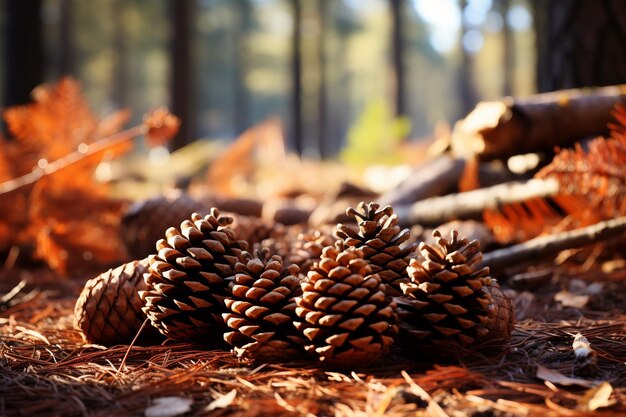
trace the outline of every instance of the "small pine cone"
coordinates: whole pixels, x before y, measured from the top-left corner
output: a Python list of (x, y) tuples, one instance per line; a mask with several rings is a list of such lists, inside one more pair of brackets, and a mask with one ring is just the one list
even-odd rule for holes
[(214, 335), (222, 330), (224, 325), (221, 315), (224, 311), (224, 298), (229, 295), (227, 278), (234, 276), (234, 267), (241, 252), (247, 248), (246, 243), (242, 241), (237, 241), (234, 233), (228, 226), (233, 220), (228, 217), (221, 217), (218, 209), (212, 208), (204, 218), (196, 213), (181, 223), (180, 231), (172, 226), (166, 232), (166, 239), (159, 240), (156, 246), (159, 254), (149, 257), (150, 264), (149, 273), (145, 275), (147, 290), (139, 294), (144, 301), (143, 310), (152, 323), (163, 335), (176, 340), (191, 339)]
[[(74, 313), (74, 327), (81, 330), (86, 340), (90, 342), (105, 345), (112, 345), (131, 342), (146, 319), (145, 315), (141, 310), (143, 303), (138, 293), (146, 288), (142, 275), (148, 270), (148, 262), (146, 258), (140, 261), (133, 261), (107, 271), (88, 281), (81, 293), (76, 303)], [(144, 329), (143, 337), (156, 332), (150, 326)]]
[(209, 210), (201, 203), (184, 194), (160, 196), (138, 202), (130, 206), (122, 216), (121, 227), (122, 238), (130, 255), (137, 259), (143, 258), (155, 253), (155, 244), (158, 239), (162, 238), (166, 230), (170, 227), (179, 225), (184, 220), (189, 218), (193, 212), (205, 213)]
[[(505, 335), (499, 330), (498, 335), (490, 334), (492, 330), (510, 328), (496, 321), (503, 319), (498, 315), (500, 308), (499, 303), (506, 299), (501, 291), (496, 294), (494, 280), (489, 275), (489, 267), (481, 268), (482, 254), (480, 250), (480, 243), (476, 240), (470, 242), (467, 238), (458, 239), (458, 233), (453, 229), (450, 240), (444, 239), (436, 229), (433, 233), (436, 244), (431, 246), (422, 242), (419, 246), (420, 258), (412, 259), (407, 269), (411, 282), (401, 285), (405, 296), (396, 297), (401, 321), (401, 330), (404, 337), (421, 341), (438, 343), (443, 342), (466, 346), (491, 340), (494, 336), (507, 341), (510, 331)], [(512, 315), (508, 315), (504, 320), (508, 323)]]
[(233, 213), (224, 213), (233, 218), (233, 222), (230, 227), (235, 233), (238, 239), (246, 241), (250, 247), (260, 242), (269, 237), (273, 230), (273, 226), (265, 220), (259, 217), (240, 215)]
[(331, 234), (318, 230), (311, 230), (299, 234), (292, 244), (286, 257), (288, 263), (298, 265), (303, 274), (308, 274), (315, 263), (320, 261), (324, 247), (333, 246), (336, 240)]
[(401, 295), (400, 285), (409, 281), (406, 270), (409, 263), (409, 257), (415, 251), (416, 243), (403, 245), (410, 237), (409, 229), (401, 229), (398, 223), (398, 219), (390, 205), (380, 209), (380, 204), (360, 202), (357, 209), (352, 208), (346, 209), (346, 214), (356, 219), (358, 224), (358, 232), (345, 225), (338, 224), (336, 235), (348, 245), (361, 249), (364, 254), (364, 258), (371, 263), (373, 273), (377, 273), (387, 286), (386, 291), (389, 295)]
[(303, 295), (296, 299), (296, 313), (299, 318), (295, 323), (296, 327), (308, 340), (306, 350), (315, 355), (321, 362), (344, 367), (364, 367), (378, 359), (389, 350), (398, 331), (396, 305), (390, 298), (385, 296), (384, 285), (377, 274), (373, 274), (369, 263), (363, 259), (363, 251), (352, 248), (347, 249), (339, 242), (336, 247), (326, 247), (323, 252), (321, 261), (314, 266), (302, 284)]
[(268, 362), (280, 362), (295, 358), (302, 353), (303, 339), (294, 326), (293, 321), (295, 317), (295, 297), (301, 294), (299, 274), (299, 268), (293, 264), (284, 269), (282, 260), (278, 255), (270, 256), (269, 249), (255, 250), (254, 256), (244, 251), (235, 267), (235, 274), (231, 288), (232, 295), (224, 301), (228, 312), (222, 315), (226, 324), (232, 331), (224, 334), (224, 339), (234, 347), (234, 351), (238, 357)]

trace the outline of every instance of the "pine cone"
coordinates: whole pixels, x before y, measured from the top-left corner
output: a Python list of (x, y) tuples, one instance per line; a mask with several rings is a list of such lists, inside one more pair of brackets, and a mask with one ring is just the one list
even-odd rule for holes
[(246, 241), (250, 247), (261, 242), (272, 234), (273, 227), (270, 223), (259, 217), (240, 215), (233, 213), (224, 213), (233, 218), (233, 223), (229, 226), (235, 233), (238, 239)]
[(507, 297), (500, 291), (496, 281), (490, 277), (488, 267), (480, 268), (482, 257), (478, 240), (470, 241), (466, 238), (458, 239), (458, 233), (453, 229), (449, 242), (436, 230), (432, 233), (437, 244), (431, 246), (422, 242), (419, 247), (422, 259), (412, 259), (407, 269), (411, 282), (401, 284), (405, 296), (397, 297), (398, 309), (401, 320), (401, 330), (404, 336), (426, 342), (443, 342), (466, 346), (495, 339), (508, 340), (510, 334), (512, 314), (505, 315), (501, 314), (511, 308), (510, 300), (506, 303)]
[(366, 366), (378, 359), (390, 348), (398, 331), (396, 305), (384, 292), (384, 285), (377, 274), (372, 274), (372, 269), (367, 261), (363, 259), (363, 251), (351, 248), (346, 250), (340, 241), (336, 247), (325, 247), (321, 260), (308, 274), (308, 278), (302, 284), (303, 295), (296, 299), (296, 313), (299, 318), (294, 325), (308, 340), (306, 350), (313, 354), (322, 362), (345, 367), (359, 367)]
[(370, 203), (360, 202), (357, 209), (351, 208), (347, 209), (346, 214), (356, 219), (358, 224), (358, 232), (345, 225), (338, 224), (336, 235), (345, 241), (347, 245), (361, 249), (364, 254), (364, 258), (371, 263), (373, 273), (377, 273), (387, 286), (386, 292), (391, 295), (401, 295), (400, 284), (409, 282), (406, 270), (409, 262), (409, 256), (415, 251), (416, 243), (401, 245), (409, 239), (410, 233), (408, 229), (401, 229), (398, 223), (398, 219), (390, 205), (379, 210), (380, 205), (376, 203)]
[[(146, 288), (142, 275), (148, 270), (148, 262), (146, 258), (140, 261), (133, 261), (107, 271), (88, 281), (81, 293), (76, 303), (74, 313), (74, 327), (81, 330), (87, 342), (105, 345), (112, 345), (131, 342), (147, 317), (141, 310), (143, 303), (139, 296), (138, 292)], [(143, 330), (142, 337), (157, 333), (149, 326)]]
[(155, 253), (155, 244), (158, 239), (162, 238), (166, 230), (170, 227), (178, 225), (193, 213), (205, 213), (209, 210), (201, 203), (182, 193), (181, 195), (160, 196), (133, 204), (123, 215), (121, 225), (122, 238), (127, 249), (132, 257), (139, 259)]
[(227, 278), (234, 276), (234, 267), (242, 250), (247, 249), (245, 242), (236, 240), (235, 234), (228, 226), (233, 220), (228, 217), (220, 217), (218, 209), (212, 208), (204, 218), (196, 213), (181, 223), (180, 231), (172, 226), (166, 232), (166, 239), (159, 240), (156, 246), (159, 254), (149, 257), (150, 267), (145, 279), (148, 289), (140, 294), (145, 303), (143, 310), (154, 326), (167, 337), (178, 340), (196, 338), (213, 335), (223, 329), (224, 325), (221, 315), (225, 311), (223, 299), (229, 295)]
[(299, 268), (293, 264), (283, 270), (283, 261), (278, 255), (271, 256), (268, 249), (254, 251), (254, 255), (244, 251), (235, 267), (236, 274), (233, 278), (232, 295), (224, 301), (229, 312), (223, 314), (224, 321), (232, 331), (225, 334), (224, 339), (233, 346), (235, 353), (239, 357), (271, 362), (285, 361), (297, 357), (302, 351), (303, 340), (293, 325), (295, 305), (294, 297), (301, 294), (299, 274)]
[(299, 266), (302, 273), (307, 275), (315, 263), (320, 261), (324, 247), (333, 246), (336, 240), (331, 234), (318, 230), (310, 230), (299, 234), (291, 246), (286, 257), (287, 262)]

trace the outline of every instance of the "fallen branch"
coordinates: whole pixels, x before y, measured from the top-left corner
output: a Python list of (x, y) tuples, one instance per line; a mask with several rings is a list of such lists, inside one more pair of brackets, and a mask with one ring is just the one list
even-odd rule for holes
[(403, 204), (409, 204), (432, 196), (443, 195), (456, 190), (459, 179), (465, 167), (465, 159), (454, 159), (447, 156), (443, 156), (434, 160), (428, 162), (416, 168), (409, 177), (398, 186), (380, 196), (379, 201), (381, 205), (390, 205), (395, 206)]
[(610, 239), (617, 236), (622, 235), (626, 232), (626, 216), (600, 222), (593, 225), (565, 232), (535, 238), (519, 244), (487, 253), (483, 257), (483, 264), (497, 270), (500, 270), (507, 266), (552, 255), (566, 249), (578, 248)]
[(626, 85), (622, 85), (593, 89), (581, 89), (565, 90), (535, 95), (523, 100), (507, 97), (499, 101), (478, 103), (475, 109), (455, 125), (452, 134), (452, 149), (456, 155), (479, 155), (480, 159), (488, 160), (541, 151), (550, 151), (556, 146), (568, 146), (584, 138), (608, 133), (607, 124), (612, 121), (611, 110), (617, 104), (626, 102)]
[(415, 225), (415, 224), (436, 226), (448, 221), (456, 219), (479, 218), (485, 209), (497, 209), (504, 204), (519, 202), (538, 197), (542, 198), (556, 195), (559, 190), (558, 182), (553, 179), (542, 180), (538, 179), (534, 179), (524, 182), (512, 182), (465, 192), (439, 197), (425, 199), (410, 205), (400, 205), (393, 208), (403, 225)]

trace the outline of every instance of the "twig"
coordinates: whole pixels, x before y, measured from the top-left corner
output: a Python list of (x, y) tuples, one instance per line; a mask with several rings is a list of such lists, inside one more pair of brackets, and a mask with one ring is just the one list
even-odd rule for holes
[(129, 142), (136, 137), (146, 132), (146, 124), (141, 124), (90, 144), (86, 150), (80, 149), (73, 152), (48, 164), (44, 167), (37, 167), (29, 173), (0, 184), (0, 196), (22, 188), (34, 184), (43, 177), (48, 176), (61, 170), (69, 167), (85, 159), (107, 151), (126, 142)]
[(132, 348), (138, 339), (144, 329), (148, 324), (150, 319), (146, 318), (139, 329), (128, 347), (127, 351), (126, 352), (117, 371), (118, 374), (124, 369), (126, 362)]
[(496, 209), (505, 204), (520, 202), (532, 198), (553, 196), (559, 192), (559, 183), (553, 179), (532, 179), (525, 182), (511, 182), (481, 189), (444, 196), (425, 199), (411, 205), (401, 205), (393, 208), (401, 222), (406, 225), (420, 224), (425, 225), (438, 225), (453, 219), (479, 217), (487, 209)]
[(593, 225), (582, 228), (550, 235), (538, 237), (516, 245), (486, 253), (483, 257), (483, 264), (489, 266), (494, 269), (501, 269), (507, 266), (533, 259), (539, 259), (566, 249), (576, 248), (607, 240), (616, 236), (626, 233), (626, 216), (613, 219), (597, 223)]
[(435, 400), (421, 387), (416, 383), (413, 380), (406, 371), (402, 370), (401, 374), (409, 385), (410, 388), (413, 394), (416, 395), (428, 403), (428, 408), (433, 416), (444, 417), (450, 417)]

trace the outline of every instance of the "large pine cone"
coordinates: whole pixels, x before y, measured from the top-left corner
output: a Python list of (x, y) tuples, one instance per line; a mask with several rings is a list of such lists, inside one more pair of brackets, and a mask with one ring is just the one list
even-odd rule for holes
[(356, 219), (358, 226), (358, 232), (345, 225), (339, 224), (336, 233), (338, 237), (344, 240), (347, 245), (362, 249), (365, 259), (371, 263), (372, 271), (378, 274), (387, 286), (386, 290), (389, 295), (401, 295), (400, 284), (408, 282), (406, 269), (409, 263), (409, 256), (415, 251), (416, 243), (403, 245), (410, 237), (409, 229), (401, 229), (398, 223), (398, 219), (390, 205), (380, 209), (380, 204), (360, 202), (357, 209), (352, 208), (346, 209), (346, 214)]
[(443, 342), (466, 346), (494, 340), (508, 341), (512, 327), (512, 309), (510, 301), (497, 285), (497, 281), (489, 276), (489, 267), (481, 268), (482, 254), (480, 250), (480, 243), (476, 240), (470, 242), (467, 238), (458, 239), (458, 232), (452, 230), (450, 240), (444, 239), (438, 231), (433, 232), (436, 244), (431, 246), (422, 242), (419, 247), (421, 258), (412, 259), (408, 271), (411, 282), (401, 284), (405, 296), (397, 297), (398, 309), (401, 320), (401, 330), (404, 336), (426, 342)]
[(228, 226), (233, 220), (228, 217), (220, 217), (218, 209), (212, 208), (204, 218), (196, 213), (181, 223), (180, 231), (172, 226), (166, 232), (166, 239), (159, 240), (156, 246), (159, 254), (150, 256), (150, 264), (149, 273), (144, 276), (148, 289), (140, 294), (145, 303), (143, 310), (152, 323), (163, 335), (176, 340), (196, 338), (215, 335), (223, 330), (224, 325), (221, 315), (225, 311), (223, 299), (229, 295), (227, 278), (234, 276), (234, 267), (241, 252), (247, 248), (246, 243), (242, 241), (237, 241), (234, 233)]
[(378, 359), (389, 350), (398, 331), (396, 305), (385, 293), (384, 285), (377, 274), (372, 274), (372, 269), (367, 261), (363, 259), (363, 251), (352, 248), (345, 249), (340, 242), (336, 247), (325, 247), (321, 260), (308, 274), (307, 279), (302, 283), (303, 295), (296, 299), (296, 313), (299, 318), (295, 325), (309, 341), (305, 349), (313, 354), (322, 362), (344, 367), (364, 367)]
[(295, 317), (295, 297), (301, 294), (299, 274), (299, 268), (292, 264), (284, 270), (282, 260), (278, 255), (271, 256), (268, 249), (255, 251), (254, 255), (244, 251), (235, 267), (236, 274), (233, 279), (231, 296), (224, 301), (229, 312), (223, 314), (224, 321), (232, 331), (225, 334), (224, 339), (233, 346), (238, 357), (270, 362), (280, 362), (295, 358), (302, 353), (302, 338), (294, 326), (293, 321)]
[[(138, 293), (146, 288), (142, 275), (148, 270), (148, 262), (146, 258), (140, 261), (133, 261), (107, 271), (88, 281), (81, 293), (76, 303), (74, 313), (74, 326), (81, 330), (86, 340), (90, 342), (104, 345), (112, 345), (131, 342), (146, 319), (146, 315), (141, 310), (143, 303)], [(157, 334), (149, 325), (141, 335)]]
[(129, 253), (133, 258), (140, 259), (155, 253), (155, 242), (164, 236), (166, 230), (170, 227), (179, 225), (183, 220), (187, 219), (195, 212), (203, 214), (209, 211), (203, 204), (184, 194), (176, 194), (174, 195), (160, 196), (135, 203), (122, 215), (121, 230), (122, 238)]

